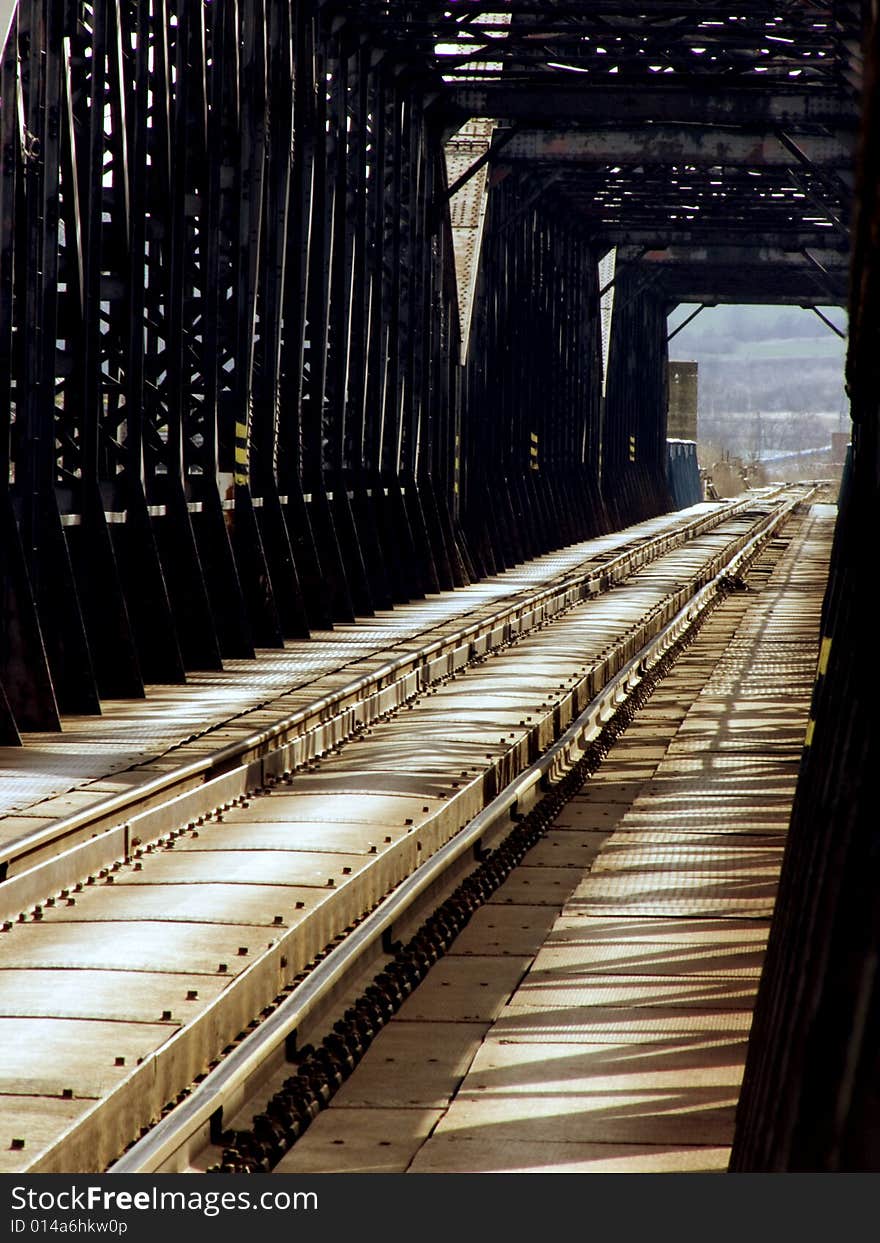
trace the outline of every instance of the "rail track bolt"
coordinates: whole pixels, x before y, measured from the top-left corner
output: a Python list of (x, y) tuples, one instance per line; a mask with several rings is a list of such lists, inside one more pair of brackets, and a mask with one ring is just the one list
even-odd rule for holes
[(335, 880), (333, 877), (329, 877), (326, 883), (328, 887), (335, 887)]
[(11, 1142), (11, 1149), (19, 1151), (25, 1149), (25, 1140), (22, 1138), (13, 1138)]
[(66, 905), (69, 907), (76, 905), (76, 899), (70, 896), (66, 901)]
[(238, 949), (238, 956), (247, 956), (248, 952), (248, 946), (239, 946)]
[(162, 1012), (162, 1021), (172, 1021), (172, 1011), (167, 1009)]
[(374, 844), (370, 844), (368, 850), (368, 854), (377, 854), (377, 848)]
[(115, 1066), (120, 1067), (125, 1065), (125, 1056), (116, 1056), (114, 1064)]
[(198, 991), (193, 989), (187, 991), (186, 1000), (191, 1001), (198, 999)]
[(350, 875), (352, 870), (350, 866), (345, 866), (342, 870), (343, 875)]
[(297, 901), (295, 904), (295, 909), (300, 910), (304, 909), (305, 905), (304, 901)]
[(192, 839), (196, 839), (200, 836), (198, 831), (194, 829), (191, 835)]
[(27, 917), (24, 911), (18, 914), (18, 923), (24, 923)]
[(404, 822), (405, 826), (411, 826), (414, 822), (412, 818), (406, 818)]
[(93, 885), (96, 879), (94, 875), (88, 875), (86, 883), (88, 885)]
[(218, 964), (218, 973), (223, 974), (228, 973), (228, 964), (222, 962)]
[(143, 866), (142, 861), (136, 861), (133, 865), (133, 871), (141, 871)]
[(386, 844), (390, 844), (392, 840), (392, 838), (389, 834), (384, 837), (384, 841)]
[(6, 932), (12, 929), (12, 921), (8, 920), (3, 921), (2, 930)]
[(74, 1092), (72, 1088), (64, 1088), (62, 1091), (62, 1099), (71, 1100), (74, 1096)]
[(108, 875), (106, 878), (106, 884), (112, 884), (116, 881), (113, 875)]

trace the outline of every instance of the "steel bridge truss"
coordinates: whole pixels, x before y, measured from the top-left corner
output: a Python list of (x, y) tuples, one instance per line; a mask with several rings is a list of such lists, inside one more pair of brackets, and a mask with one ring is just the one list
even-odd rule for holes
[[(843, 302), (856, 60), (851, 50), (852, 5), (773, 6), (749, 0), (733, 25), (717, 5), (517, 3), (497, 9), (467, 0), (452, 5), (258, 0), (20, 0), (0, 66), (0, 408), (3, 628), (0, 650), (0, 736), (59, 727), (63, 712), (99, 712), (102, 697), (130, 696), (333, 624), (497, 570), (551, 547), (667, 508), (665, 475), (665, 314), (680, 300), (738, 299)], [(604, 380), (597, 262), (616, 245), (615, 311)], [(486, 117), (480, 157), (462, 175), (448, 155), (463, 122)], [(473, 242), (466, 297), (461, 280), (463, 228)]]

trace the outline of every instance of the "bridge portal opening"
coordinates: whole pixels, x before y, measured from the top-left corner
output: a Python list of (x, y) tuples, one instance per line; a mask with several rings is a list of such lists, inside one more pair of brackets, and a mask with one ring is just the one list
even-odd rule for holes
[(680, 303), (668, 317), (670, 383), (669, 436), (689, 439), (682, 432), (693, 429), (700, 466), (721, 495), (733, 494), (748, 484), (757, 485), (773, 480), (839, 479), (850, 433), (849, 405), (844, 382), (847, 318), (841, 307), (818, 304), (809, 306)]

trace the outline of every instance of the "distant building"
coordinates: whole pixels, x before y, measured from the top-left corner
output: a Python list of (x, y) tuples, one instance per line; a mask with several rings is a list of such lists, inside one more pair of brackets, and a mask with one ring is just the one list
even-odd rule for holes
[(831, 464), (843, 466), (846, 458), (846, 453), (850, 440), (850, 432), (833, 432), (831, 435)]
[(698, 363), (694, 361), (669, 361), (669, 366), (667, 438), (680, 440), (695, 441), (697, 437), (698, 383)]

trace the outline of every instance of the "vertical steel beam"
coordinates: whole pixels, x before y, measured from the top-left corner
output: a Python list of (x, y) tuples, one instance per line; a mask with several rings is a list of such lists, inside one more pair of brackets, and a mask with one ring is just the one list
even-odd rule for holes
[(79, 466), (74, 429), (56, 411), (56, 341), (58, 330), (59, 183), (61, 163), (61, 87), (64, 15), (58, 6), (45, 6), (38, 0), (28, 0), (19, 7), (17, 28), (20, 75), (17, 97), (21, 162), (16, 208), (15, 299), (16, 444), (15, 505), (58, 703), (62, 711), (95, 712), (99, 710), (98, 688), (67, 542), (58, 509), (56, 482), (66, 461), (73, 471)]

